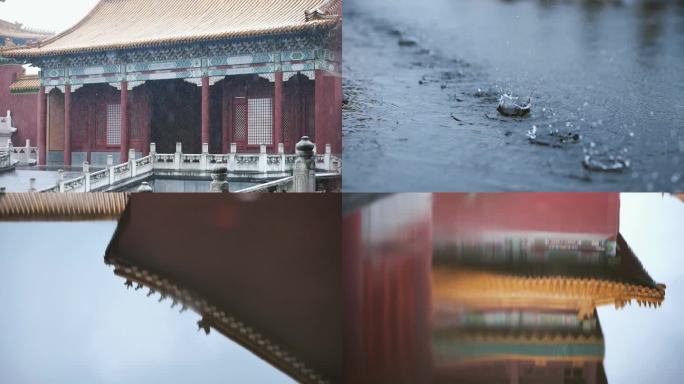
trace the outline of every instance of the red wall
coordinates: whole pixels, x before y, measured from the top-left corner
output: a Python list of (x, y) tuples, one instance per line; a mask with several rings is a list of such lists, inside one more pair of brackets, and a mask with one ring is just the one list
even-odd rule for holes
[[(345, 298), (344, 355), (345, 383), (377, 383), (430, 382), (431, 353), (430, 349), (431, 273), (432, 255), (430, 205), (415, 204), (414, 195), (404, 194), (376, 201), (343, 216), (342, 223), (342, 237), (343, 275)], [(411, 208), (410, 218), (394, 209), (398, 203)], [(394, 199), (393, 204), (387, 206), (388, 199)], [(375, 236), (378, 231), (384, 234), (379, 238)]]
[(315, 130), (316, 132), (314, 140), (317, 145), (317, 153), (323, 153), (327, 144), (332, 144), (332, 153), (340, 154), (341, 152), (342, 102), (342, 98), (341, 77), (330, 74), (320, 70), (316, 70), (315, 87)]
[(37, 94), (11, 94), (9, 89), (10, 85), (25, 71), (21, 65), (9, 64), (11, 65), (0, 65), (0, 115), (5, 116), (8, 109), (12, 112), (13, 126), (17, 128), (17, 132), (13, 136), (13, 144), (16, 146), (24, 146), (26, 139), (30, 139), (32, 147), (37, 145)]
[(452, 241), (458, 238), (476, 237), (484, 231), (498, 230), (503, 231), (531, 231), (594, 234), (604, 235), (606, 239), (616, 240), (619, 227), (619, 193), (497, 193), (469, 194), (465, 193), (443, 194), (434, 194), (433, 212), (435, 241)]

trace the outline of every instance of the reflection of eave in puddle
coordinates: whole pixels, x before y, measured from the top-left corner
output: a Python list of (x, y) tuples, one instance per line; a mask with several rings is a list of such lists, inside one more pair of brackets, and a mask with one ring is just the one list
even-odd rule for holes
[(613, 305), (617, 308), (622, 308), (633, 300), (640, 305), (657, 307), (661, 305), (665, 296), (665, 285), (655, 284), (621, 236), (618, 239), (618, 256), (619, 264), (605, 269), (595, 269), (593, 274), (582, 276), (575, 275), (565, 276), (554, 269), (552, 274), (547, 275), (539, 268), (527, 270), (517, 265), (515, 271), (506, 271), (510, 265), (503, 264), (498, 266), (465, 266), (437, 264), (433, 266), (432, 279), (433, 305), (437, 308), (454, 304), (475, 308), (543, 308), (551, 310), (569, 310), (576, 311), (579, 318), (591, 318), (598, 306)]
[(561, 382), (558, 377), (561, 372), (579, 376), (596, 383), (607, 383), (603, 364), (605, 353), (605, 343), (602, 330), (595, 312), (594, 319), (581, 321), (591, 323), (590, 329), (564, 326), (557, 326), (545, 329), (526, 329), (487, 327), (471, 330), (465, 330), (457, 328), (438, 328), (433, 330), (432, 341), (432, 356), (436, 376), (464, 379), (475, 377), (475, 382), (487, 382), (485, 378), (522, 376), (543, 378), (544, 382)]
[(575, 309), (580, 318), (589, 317), (597, 306), (614, 304), (619, 309), (632, 300), (648, 306), (660, 306), (664, 298), (664, 290), (636, 285), (601, 280), (559, 277), (525, 277), (469, 270), (449, 271), (438, 268), (433, 269), (433, 291), (434, 305), (439, 307), (442, 302), (454, 301), (469, 307), (524, 308), (544, 308), (560, 310)]

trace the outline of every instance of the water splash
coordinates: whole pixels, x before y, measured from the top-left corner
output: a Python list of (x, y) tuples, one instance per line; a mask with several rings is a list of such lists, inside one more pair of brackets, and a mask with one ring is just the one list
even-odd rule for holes
[(499, 113), (505, 116), (516, 116), (520, 117), (529, 114), (531, 107), (531, 98), (528, 97), (527, 102), (521, 102), (519, 97), (515, 97), (508, 94), (501, 95), (497, 109)]
[(630, 167), (630, 160), (620, 155), (610, 155), (594, 153), (595, 154), (585, 154), (582, 164), (585, 169), (593, 171), (612, 172), (622, 172)]

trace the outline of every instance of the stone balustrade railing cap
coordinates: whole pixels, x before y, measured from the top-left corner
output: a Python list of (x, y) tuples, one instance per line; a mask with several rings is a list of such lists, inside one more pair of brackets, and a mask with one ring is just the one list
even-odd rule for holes
[(296, 144), (296, 150), (298, 151), (305, 152), (309, 152), (313, 151), (314, 147), (314, 143), (311, 142), (309, 137), (307, 136), (303, 136), (300, 141)]

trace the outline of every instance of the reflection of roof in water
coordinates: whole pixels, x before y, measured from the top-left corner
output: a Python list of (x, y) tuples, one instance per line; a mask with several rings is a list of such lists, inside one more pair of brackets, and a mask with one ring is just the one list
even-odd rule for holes
[[(520, 330), (514, 327), (505, 330), (482, 327), (476, 330), (459, 327), (438, 328), (433, 330), (432, 339), (432, 350), (435, 367), (436, 382), (451, 382), (455, 380), (461, 383), (475, 382), (480, 383), (497, 381), (516, 376), (521, 380), (536, 378), (546, 383), (563, 382), (570, 367), (580, 367), (579, 371), (575, 370), (575, 376), (584, 378), (597, 383), (606, 383), (603, 361), (605, 354), (605, 344), (600, 324), (594, 312), (593, 330), (585, 332), (569, 332), (559, 329)], [(515, 373), (510, 372), (513, 367), (517, 367)]]
[(593, 338), (583, 339), (553, 335), (537, 338), (507, 337), (475, 337), (461, 336), (457, 338), (449, 338), (442, 335), (436, 335), (433, 341), (433, 351), (438, 359), (460, 359), (464, 361), (481, 360), (529, 360), (538, 361), (543, 359), (547, 361), (603, 361), (605, 350), (603, 339)]
[[(576, 313), (569, 311), (544, 311), (533, 309), (519, 309), (479, 311), (469, 311), (460, 307), (460, 314), (445, 312), (442, 308), (438, 308), (438, 312), (433, 314), (433, 328), (448, 335), (455, 332), (460, 336), (466, 335), (474, 339), (489, 338), (519, 338), (527, 340), (543, 340), (559, 338), (565, 338), (582, 340), (587, 339), (603, 339), (603, 334), (596, 313), (592, 319), (577, 319)], [(456, 321), (443, 321), (446, 320), (456, 319)]]
[(339, 272), (340, 232), (340, 199), (338, 195), (274, 195), (240, 196), (220, 194), (205, 195), (202, 199), (184, 195), (133, 194), (107, 251), (105, 261), (115, 267), (115, 273), (127, 279), (127, 285), (151, 289), (177, 308), (191, 309), (202, 316), (199, 326), (207, 331), (213, 328), (251, 351), (300, 382), (322, 382), (339, 380), (341, 353), (341, 287)]
[[(501, 307), (539, 307), (553, 309), (567, 309), (576, 308), (579, 312), (579, 316), (590, 316), (596, 306), (611, 304), (621, 307), (635, 299), (639, 304), (660, 305), (664, 299), (665, 286), (654, 282), (621, 236), (619, 236), (617, 256), (613, 258), (609, 257), (597, 265), (550, 261), (542, 262), (526, 262), (478, 263), (476, 258), (468, 258), (466, 262), (462, 261), (459, 255), (449, 254), (447, 250), (438, 250), (433, 269), (433, 296), (437, 304), (442, 300), (453, 300), (471, 305)], [(608, 262), (613, 260), (617, 263)]]
[(447, 247), (436, 249), (434, 255), (435, 265), (439, 267), (451, 266), (461, 268), (471, 268), (478, 271), (495, 272), (514, 276), (535, 277), (558, 277), (602, 280), (651, 288), (658, 288), (656, 284), (620, 234), (618, 238), (617, 255), (613, 257), (597, 252), (593, 253), (591, 260), (582, 260), (581, 255), (577, 257), (566, 257), (567, 255), (552, 256), (542, 260), (520, 258), (516, 259), (504, 258), (494, 261), (485, 261), (480, 250), (471, 250), (461, 251)]

